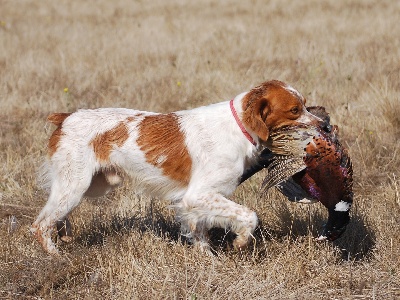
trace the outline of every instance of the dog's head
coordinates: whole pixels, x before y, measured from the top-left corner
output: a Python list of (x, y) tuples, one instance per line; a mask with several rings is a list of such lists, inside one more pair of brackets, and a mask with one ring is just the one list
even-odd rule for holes
[(242, 116), (243, 123), (257, 135), (263, 141), (267, 141), (270, 130), (284, 126), (293, 126), (301, 124), (305, 124), (319, 126), (323, 120), (308, 112), (305, 106), (306, 100), (296, 89), (278, 80), (272, 80), (264, 83), (254, 88), (245, 95), (242, 102), (243, 115)]

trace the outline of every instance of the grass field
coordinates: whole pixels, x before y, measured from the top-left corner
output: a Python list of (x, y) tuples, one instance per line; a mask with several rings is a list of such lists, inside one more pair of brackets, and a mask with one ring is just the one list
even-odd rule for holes
[[(282, 0), (262, 1), (185, 1), (181, 0), (129, 1), (62, 1), (0, 0), (0, 299), (400, 299), (400, 49), (399, 28), (400, 2), (367, 0), (295, 1)], [(331, 114), (332, 123), (339, 125), (341, 142), (349, 148), (354, 166), (355, 196), (351, 222), (344, 236), (333, 243), (317, 243), (313, 241), (328, 215), (321, 204), (307, 205), (293, 204), (273, 190), (263, 199), (257, 195), (265, 173), (257, 174), (237, 189), (232, 199), (255, 210), (260, 220), (254, 247), (243, 253), (232, 252), (228, 246), (232, 236), (221, 230), (212, 230), (212, 243), (217, 252), (215, 257), (204, 256), (183, 241), (167, 203), (135, 193), (128, 182), (107, 197), (94, 201), (85, 200), (70, 216), (75, 235), (71, 244), (57, 243), (63, 256), (55, 258), (44, 253), (27, 230), (47, 198), (36, 182), (36, 172), (46, 152), (46, 144), (53, 127), (45, 122), (50, 112), (71, 112), (79, 108), (124, 107), (163, 112), (185, 109), (226, 100), (268, 79), (278, 79), (290, 83), (306, 96), (308, 105), (324, 105)]]

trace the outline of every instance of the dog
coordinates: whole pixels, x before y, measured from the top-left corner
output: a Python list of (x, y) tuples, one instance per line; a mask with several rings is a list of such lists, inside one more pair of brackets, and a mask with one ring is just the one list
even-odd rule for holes
[(281, 81), (273, 80), (264, 83), (227, 101), (196, 108), (164, 114), (121, 108), (82, 109), (72, 113), (52, 113), (47, 120), (57, 126), (49, 139), (47, 160), (43, 168), (43, 176), (50, 191), (48, 200), (31, 227), (31, 231), (46, 252), (57, 255), (58, 251), (50, 236), (57, 221), (66, 219), (67, 215), (78, 205), (83, 197), (100, 197), (115, 189), (127, 177), (134, 179), (135, 186), (155, 197), (169, 200), (181, 225), (181, 231), (189, 236), (193, 243), (203, 250), (209, 251), (208, 230), (214, 226), (229, 229), (237, 235), (233, 242), (233, 248), (243, 250), (249, 242), (258, 223), (256, 213), (248, 208), (232, 201), (228, 198), (239, 184), (243, 173), (257, 163), (257, 156), (266, 146), (270, 131), (277, 127), (300, 124), (318, 125), (322, 120), (307, 111), (305, 106), (306, 100), (296, 89)]

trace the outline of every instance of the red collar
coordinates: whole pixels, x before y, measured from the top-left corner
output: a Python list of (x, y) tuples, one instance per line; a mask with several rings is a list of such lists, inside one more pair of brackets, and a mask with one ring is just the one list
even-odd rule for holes
[(233, 100), (234, 99), (230, 100), (230, 108), (233, 115), (236, 121), (236, 122), (240, 128), (242, 132), (249, 141), (255, 146), (256, 146), (256, 142), (254, 140), (245, 128), (239, 118), (233, 104)]

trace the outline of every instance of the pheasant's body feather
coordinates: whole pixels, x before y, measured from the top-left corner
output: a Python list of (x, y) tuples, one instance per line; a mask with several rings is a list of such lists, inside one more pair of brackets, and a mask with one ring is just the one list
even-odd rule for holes
[(352, 187), (353, 183), (352, 174), (352, 165), (347, 150), (342, 146), (337, 137), (338, 127), (329, 125), (329, 116), (322, 107), (318, 107), (315, 111), (309, 110), (325, 121), (325, 126), (317, 127), (303, 125), (299, 126), (283, 127), (276, 131), (271, 133), (269, 149), (274, 153), (268, 167), (268, 174), (262, 185), (264, 192), (271, 187), (275, 186), (292, 201), (303, 202), (308, 202), (320, 201), (329, 211), (329, 219), (324, 232), (324, 237), (333, 240), (342, 234), (349, 220), (349, 212), (353, 199)]

